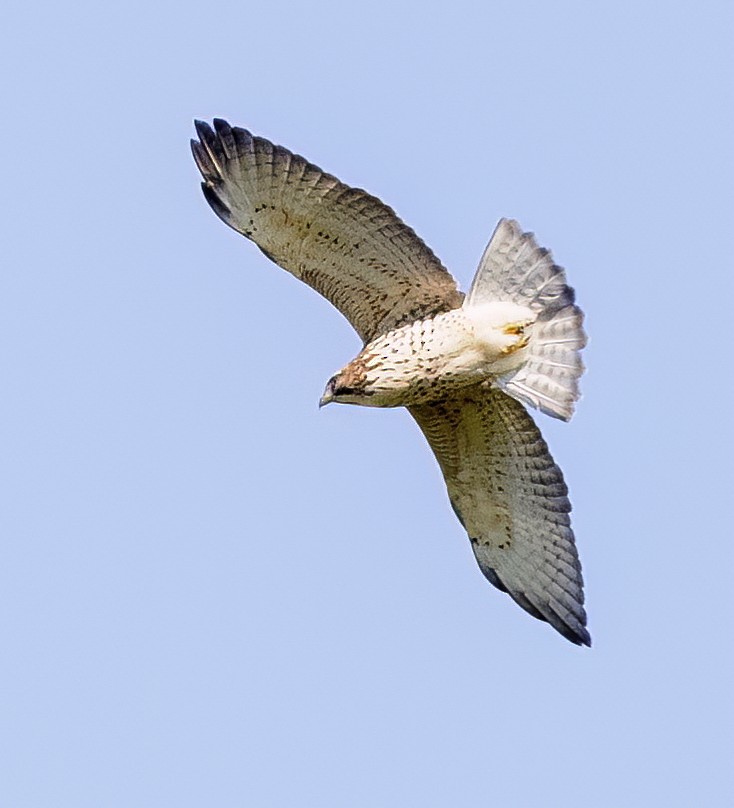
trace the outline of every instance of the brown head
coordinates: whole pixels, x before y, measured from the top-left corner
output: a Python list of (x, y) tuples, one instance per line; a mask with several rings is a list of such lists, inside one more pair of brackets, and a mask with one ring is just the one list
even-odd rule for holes
[(366, 388), (367, 372), (363, 361), (358, 357), (330, 379), (327, 384), (319, 403), (319, 408), (331, 402), (358, 404), (367, 404), (370, 393)]

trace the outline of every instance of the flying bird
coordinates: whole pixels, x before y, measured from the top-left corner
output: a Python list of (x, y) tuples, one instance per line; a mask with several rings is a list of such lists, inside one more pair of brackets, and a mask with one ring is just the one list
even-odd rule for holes
[(363, 190), (350, 187), (298, 155), (217, 118), (212, 125), (196, 121), (198, 139), (190, 142), (201, 176), (204, 196), (215, 213), (228, 225), (254, 242), (268, 258), (319, 292), (349, 320), (365, 344), (359, 355), (329, 380), (319, 405), (335, 402), (377, 407), (407, 407), (426, 437), (442, 471), (454, 511), (467, 532), (479, 567), (488, 580), (533, 616), (547, 622), (572, 643), (589, 646), (582, 577), (569, 516), (571, 508), (563, 476), (525, 405), (568, 421), (579, 396), (578, 380), (584, 370), (579, 353), (586, 343), (581, 314), (561, 267), (514, 220), (500, 219), (485, 251), (468, 294), (461, 294), (453, 277), (428, 247), (388, 206)]

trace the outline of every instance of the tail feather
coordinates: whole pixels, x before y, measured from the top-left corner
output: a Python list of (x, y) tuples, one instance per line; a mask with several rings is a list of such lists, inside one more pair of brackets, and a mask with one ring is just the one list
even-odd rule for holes
[(523, 233), (516, 221), (502, 219), (499, 223), (481, 260), (474, 282), (465, 302), (469, 306), (493, 300), (508, 300), (530, 308), (537, 316), (530, 330), (530, 340), (526, 350), (526, 361), (520, 368), (497, 379), (496, 384), (511, 396), (554, 417), (569, 420), (580, 395), (579, 380), (584, 368), (579, 352), (587, 344), (583, 327), (583, 312), (574, 304), (575, 296), (573, 289), (567, 285), (564, 270), (554, 264), (549, 251), (539, 247), (531, 233)]

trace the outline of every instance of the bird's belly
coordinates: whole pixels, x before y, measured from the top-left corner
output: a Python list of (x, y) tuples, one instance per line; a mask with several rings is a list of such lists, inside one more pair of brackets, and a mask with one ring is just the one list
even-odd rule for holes
[(437, 400), (466, 387), (494, 378), (502, 371), (497, 351), (476, 335), (473, 325), (460, 309), (385, 334), (365, 347), (361, 355), (369, 378), (368, 394), (362, 403), (372, 406), (408, 406)]

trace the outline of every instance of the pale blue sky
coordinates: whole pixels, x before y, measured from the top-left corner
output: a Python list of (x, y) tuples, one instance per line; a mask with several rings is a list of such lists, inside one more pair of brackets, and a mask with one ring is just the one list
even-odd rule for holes
[[(3, 16), (3, 263), (0, 324), (2, 441), (0, 596), (0, 804), (9, 808), (299, 808), (725, 806), (734, 805), (732, 705), (731, 356), (734, 22), (732, 3), (451, 2), (431, 3), (142, 3), (10, 3)], [(586, 312), (590, 337), (583, 400), (571, 425), (538, 419), (570, 486), (594, 648), (576, 649), (487, 584), (478, 571), (429, 449), (405, 412), (316, 406), (326, 379), (358, 350), (358, 339), (338, 313), (219, 222), (203, 200), (188, 145), (194, 118), (224, 117), (303, 154), (343, 180), (381, 196), (429, 243), (466, 288), (498, 217), (515, 216), (565, 267)]]

